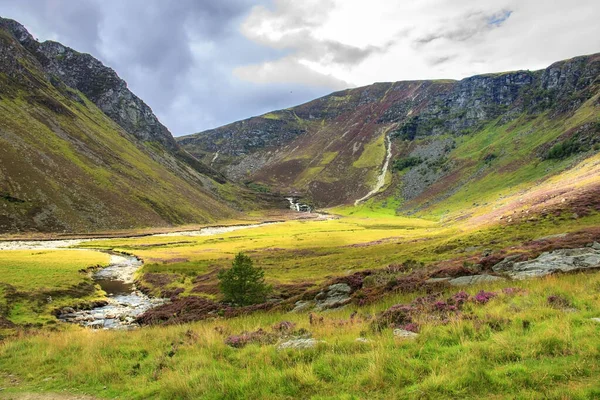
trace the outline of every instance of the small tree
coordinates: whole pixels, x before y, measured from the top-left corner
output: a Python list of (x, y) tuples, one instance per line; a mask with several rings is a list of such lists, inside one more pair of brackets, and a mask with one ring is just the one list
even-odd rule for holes
[(265, 282), (264, 277), (264, 270), (258, 267), (253, 267), (253, 261), (247, 256), (240, 252), (235, 258), (230, 269), (220, 271), (218, 276), (220, 289), (225, 297), (225, 301), (231, 302), (237, 305), (242, 306), (264, 302), (271, 289)]

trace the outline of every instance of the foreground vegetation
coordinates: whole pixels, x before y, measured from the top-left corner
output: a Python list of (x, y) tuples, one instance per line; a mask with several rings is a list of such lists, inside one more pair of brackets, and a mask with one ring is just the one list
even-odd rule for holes
[[(469, 302), (460, 313), (448, 316), (447, 321), (437, 320), (431, 315), (421, 315), (421, 331), (416, 339), (395, 338), (390, 327), (377, 333), (370, 318), (393, 304), (410, 302), (420, 294), (393, 296), (378, 304), (357, 309), (353, 307), (324, 314), (322, 323), (310, 324), (306, 314), (261, 313), (229, 320), (218, 320), (179, 326), (147, 328), (132, 332), (74, 330), (58, 333), (42, 333), (5, 342), (0, 349), (1, 383), (6, 393), (60, 391), (110, 398), (336, 398), (554, 398), (585, 399), (599, 396), (600, 350), (597, 339), (600, 325), (590, 318), (600, 316), (600, 274), (553, 277), (540, 280), (489, 286), (484, 289), (499, 293), (486, 304)], [(294, 330), (304, 330), (321, 342), (315, 348), (300, 350), (278, 350), (275, 344), (250, 344), (242, 348), (233, 348), (224, 343), (228, 336), (261, 328), (270, 332), (271, 326), (284, 320), (296, 324)], [(560, 296), (566, 302), (558, 304), (549, 301), (550, 296)], [(504, 293), (500, 290), (507, 285), (519, 288)], [(473, 296), (481, 289), (474, 286), (467, 291)], [(367, 342), (356, 342), (357, 337), (366, 338)], [(359, 315), (350, 318), (355, 309)]]

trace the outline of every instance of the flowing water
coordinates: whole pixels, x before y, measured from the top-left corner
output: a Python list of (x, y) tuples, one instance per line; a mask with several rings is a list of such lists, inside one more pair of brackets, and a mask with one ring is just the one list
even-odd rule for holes
[[(151, 298), (137, 289), (134, 282), (134, 277), (137, 270), (142, 267), (143, 262), (136, 257), (124, 254), (117, 254), (106, 251), (85, 248), (71, 249), (70, 246), (79, 246), (90, 241), (107, 240), (105, 239), (78, 239), (74, 240), (20, 241), (10, 241), (0, 242), (0, 250), (56, 250), (60, 249), (101, 251), (110, 255), (109, 265), (93, 274), (92, 278), (107, 294), (107, 300), (97, 307), (87, 310), (76, 310), (70, 307), (63, 308), (59, 317), (62, 321), (74, 323), (84, 326), (99, 329), (131, 329), (137, 327), (135, 321), (136, 317), (153, 307), (166, 303), (169, 300), (157, 298)], [(151, 235), (159, 237), (180, 236), (192, 237), (197, 236), (208, 236), (231, 232), (244, 229), (249, 229), (277, 223), (278, 222), (268, 222), (266, 223), (220, 227), (209, 227), (194, 231), (184, 231)]]
[(368, 199), (379, 191), (383, 187), (385, 183), (385, 179), (392, 154), (392, 149), (390, 136), (388, 135), (385, 140), (385, 142), (387, 145), (387, 153), (384, 164), (383, 163), (382, 169), (378, 177), (375, 185), (371, 191), (361, 198), (355, 201), (354, 205), (356, 206), (360, 203)]

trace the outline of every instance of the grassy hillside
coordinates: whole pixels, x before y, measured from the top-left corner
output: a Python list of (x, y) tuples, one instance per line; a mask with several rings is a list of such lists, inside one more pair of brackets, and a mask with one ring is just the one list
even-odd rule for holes
[(480, 202), (473, 199), (473, 193), (496, 194), (508, 188), (531, 185), (536, 180), (549, 177), (576, 162), (578, 157), (597, 153), (600, 145), (599, 92), (600, 57), (596, 54), (559, 62), (541, 71), (524, 71), (476, 76), (459, 81), (425, 81), (384, 83), (338, 92), (296, 107), (271, 113), (178, 139), (183, 147), (233, 179), (244, 182), (252, 181), (285, 192), (297, 192), (321, 206), (337, 206), (352, 203), (372, 190), (385, 159), (385, 136), (391, 137), (393, 159), (401, 164), (403, 160), (414, 159), (414, 165), (388, 172), (386, 190), (377, 199), (379, 206), (405, 213), (430, 208), (435, 215), (442, 213), (448, 198), (457, 209)]
[(199, 163), (190, 156), (165, 147), (158, 142), (138, 140), (114, 122), (84, 95), (43, 72), (38, 61), (6, 31), (0, 29), (0, 52), (3, 56), (0, 71), (0, 194), (0, 232), (36, 231), (47, 232), (82, 232), (211, 222), (238, 214), (232, 207), (253, 206), (248, 195), (223, 180), (218, 182), (200, 172), (193, 163)]

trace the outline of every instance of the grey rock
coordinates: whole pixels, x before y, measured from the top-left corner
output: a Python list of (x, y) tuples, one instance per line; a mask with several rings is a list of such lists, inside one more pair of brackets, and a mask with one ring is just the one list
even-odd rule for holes
[(595, 250), (600, 250), (600, 243), (599, 243), (595, 241), (592, 245), (591, 248)]
[(575, 249), (563, 249), (542, 253), (537, 259), (515, 263), (510, 269), (505, 270), (505, 274), (514, 279), (522, 279), (546, 276), (558, 272), (574, 272), (593, 269), (600, 268), (600, 251), (590, 248), (579, 248)]
[(92, 322), (91, 322), (88, 324), (87, 325), (88, 327), (96, 329), (103, 328), (104, 326), (104, 320), (96, 320)]
[(355, 342), (364, 343), (370, 343), (373, 341), (371, 340), (363, 337), (359, 337), (355, 339)]
[(502, 281), (506, 279), (501, 277), (485, 274), (480, 275), (464, 276), (453, 279), (447, 282), (453, 286), (461, 286), (492, 282)]
[(514, 264), (516, 259), (520, 257), (520, 255), (512, 255), (505, 258), (501, 261), (492, 267), (493, 272), (502, 272), (506, 271), (511, 270)]
[(393, 331), (393, 335), (396, 337), (402, 338), (413, 339), (419, 336), (418, 335), (417, 333), (402, 329), (394, 329)]
[(303, 349), (312, 348), (316, 346), (319, 342), (323, 342), (312, 338), (296, 338), (298, 339), (293, 339), (279, 344), (277, 347), (278, 350), (291, 349)]
[(306, 310), (310, 308), (311, 304), (310, 302), (306, 301), (298, 301), (295, 303), (295, 307), (292, 310), (292, 312), (301, 312)]
[(600, 323), (600, 318), (591, 318), (591, 320), (595, 322)]
[(329, 286), (326, 290), (321, 292), (315, 296), (316, 305), (314, 306), (319, 310), (321, 310), (340, 307), (350, 302), (351, 298), (350, 299), (351, 287), (344, 283), (337, 283)]

